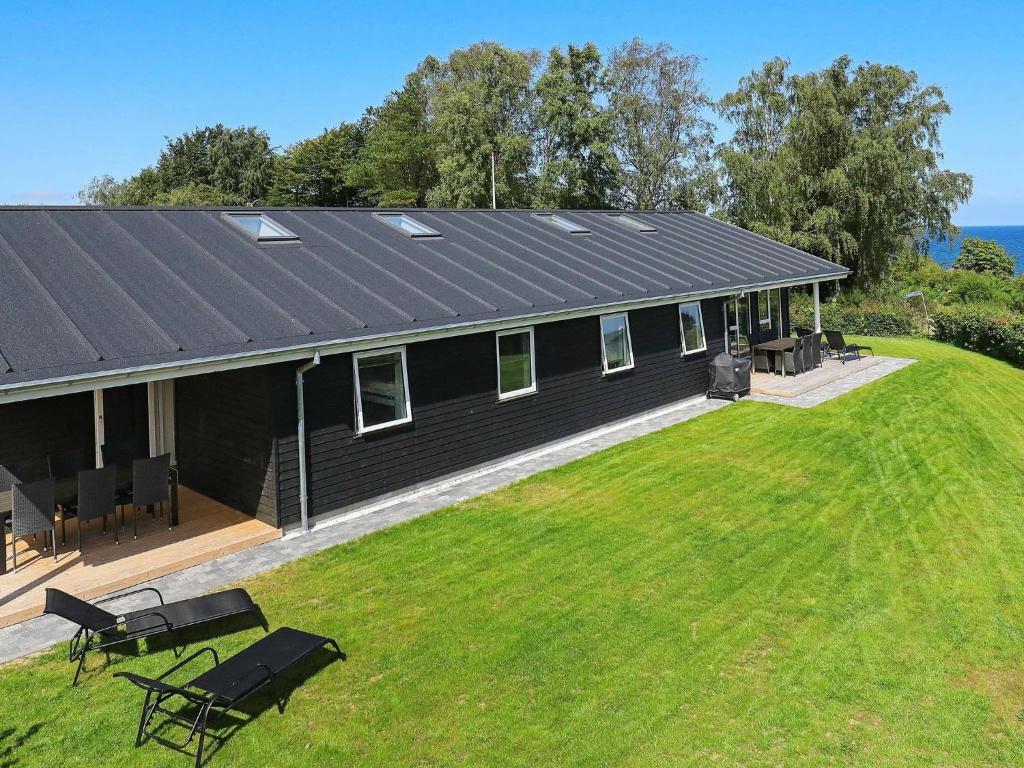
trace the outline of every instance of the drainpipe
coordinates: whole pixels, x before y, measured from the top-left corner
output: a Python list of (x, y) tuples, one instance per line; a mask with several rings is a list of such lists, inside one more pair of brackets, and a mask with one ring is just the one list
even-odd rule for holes
[(312, 359), (296, 370), (296, 382), (297, 412), (298, 416), (297, 429), (299, 468), (300, 504), (301, 528), (303, 532), (309, 532), (308, 497), (306, 457), (306, 443), (304, 409), (304, 374), (320, 364), (320, 351), (316, 350)]

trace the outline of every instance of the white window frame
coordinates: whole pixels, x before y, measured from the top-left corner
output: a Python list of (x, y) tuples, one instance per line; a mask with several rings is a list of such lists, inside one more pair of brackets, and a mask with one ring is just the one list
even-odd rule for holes
[[(534, 327), (529, 327), (512, 329), (495, 332), (495, 342), (497, 377), (497, 387), (499, 400), (503, 401), (537, 393), (537, 382), (535, 364)], [(501, 388), (500, 338), (504, 336), (524, 334), (528, 334), (529, 340), (530, 368), (531, 383), (529, 387), (502, 393)]]
[[(772, 329), (771, 292), (770, 288), (765, 290), (758, 292), (758, 311), (759, 327), (762, 329)], [(760, 295), (764, 294), (767, 308), (767, 316), (762, 316), (761, 313)]]
[[(357, 436), (410, 423), (412, 419), (412, 414), (407, 363), (406, 348), (403, 344), (402, 346), (380, 348), (352, 353), (353, 377), (356, 411), (356, 432)], [(373, 357), (394, 352), (400, 352), (402, 367), (406, 417), (370, 426), (364, 428), (364, 423), (359, 372), (359, 360), (369, 357)]]
[[(629, 312), (618, 312), (604, 314), (599, 316), (599, 330), (601, 343), (603, 375), (611, 375), (634, 369), (635, 365), (635, 357), (632, 349), (630, 325), (629, 324)], [(630, 364), (611, 369), (608, 368), (607, 352), (605, 342), (605, 335), (603, 329), (603, 320), (606, 318), (618, 317), (620, 316), (625, 319), (626, 340), (629, 353)]]
[[(692, 302), (682, 302), (677, 305), (677, 312), (679, 323), (679, 327), (681, 342), (681, 356), (685, 356), (697, 353), (707, 351), (707, 337), (705, 331), (703, 320), (703, 311), (700, 300)], [(682, 307), (696, 305), (698, 312), (698, 317), (701, 336), (704, 342), (703, 346), (693, 349), (687, 349), (682, 319)]]

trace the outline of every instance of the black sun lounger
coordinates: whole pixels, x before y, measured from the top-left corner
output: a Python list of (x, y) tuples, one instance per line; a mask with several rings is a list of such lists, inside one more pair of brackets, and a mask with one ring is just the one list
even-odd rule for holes
[[(154, 679), (127, 672), (116, 672), (114, 677), (123, 677), (147, 692), (134, 745), (139, 748), (147, 734), (147, 727), (155, 714), (160, 713), (190, 728), (188, 736), (181, 745), (170, 745), (182, 751), (198, 733), (195, 763), (196, 768), (201, 764), (208, 719), (212, 711), (215, 716), (223, 714), (263, 687), (269, 685), (279, 711), (283, 713), (285, 704), (279, 683), (285, 672), (316, 651), (327, 646), (333, 647), (338, 658), (346, 659), (334, 640), (283, 626), (223, 662), (212, 648), (203, 648)], [(166, 681), (168, 677), (204, 654), (211, 654), (214, 667), (178, 687)], [(165, 702), (180, 699), (185, 708), (178, 711), (164, 708)]]
[[(78, 663), (72, 686), (77, 685), (88, 652), (147, 637), (176, 631), (228, 617), (246, 613), (255, 613), (264, 627), (268, 628), (263, 614), (246, 591), (239, 588), (166, 604), (157, 588), (148, 587), (90, 603), (55, 588), (46, 588), (44, 613), (58, 615), (80, 626), (72, 639), (69, 654), (69, 661)], [(119, 614), (112, 613), (97, 606), (125, 597), (152, 591), (157, 597), (160, 603), (151, 607)]]

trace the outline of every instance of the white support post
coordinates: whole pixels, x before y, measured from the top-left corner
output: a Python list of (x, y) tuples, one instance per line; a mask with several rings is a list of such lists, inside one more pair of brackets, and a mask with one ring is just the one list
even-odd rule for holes
[(98, 469), (103, 467), (103, 453), (102, 449), (105, 441), (103, 396), (103, 389), (95, 389), (93, 393), (94, 427), (95, 465)]
[(816, 282), (812, 284), (813, 295), (814, 317), (814, 328), (816, 333), (820, 333), (822, 330), (821, 326), (820, 307), (819, 284), (820, 283)]
[(158, 382), (148, 382), (147, 387), (148, 440), (149, 453), (151, 457), (159, 455), (160, 449), (160, 428), (162, 424), (160, 409), (161, 402), (159, 397)]

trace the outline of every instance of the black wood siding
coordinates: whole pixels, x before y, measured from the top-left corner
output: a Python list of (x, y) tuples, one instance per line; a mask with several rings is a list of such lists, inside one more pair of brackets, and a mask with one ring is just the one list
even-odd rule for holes
[(69, 395), (0, 405), (0, 463), (35, 460), (44, 468), (46, 457), (58, 452), (78, 448), (85, 448), (89, 457), (93, 456), (94, 446), (92, 393), (80, 393)]
[(175, 384), (176, 450), (181, 483), (216, 500), (276, 525), (278, 521), (276, 480), (272, 386), (275, 370), (268, 366), (178, 379)]
[[(323, 513), (695, 395), (706, 391), (706, 361), (723, 348), (721, 300), (708, 300), (702, 306), (709, 351), (681, 357), (679, 324), (676, 305), (629, 312), (635, 370), (602, 376), (599, 322), (597, 316), (534, 326), (538, 393), (507, 401), (498, 401), (494, 333), (482, 333), (414, 344), (406, 347), (413, 416), (412, 424), (355, 437), (351, 355), (330, 356), (306, 376), (305, 391), (311, 514)], [(278, 449), (279, 506), (282, 524), (299, 520), (298, 470), (292, 366), (274, 366), (274, 394)]]

